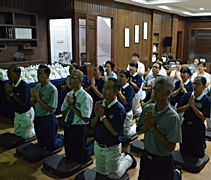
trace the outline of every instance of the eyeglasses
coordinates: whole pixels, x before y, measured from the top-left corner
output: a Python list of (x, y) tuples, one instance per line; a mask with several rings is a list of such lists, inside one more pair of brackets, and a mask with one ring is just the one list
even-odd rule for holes
[(194, 82), (193, 85), (196, 86), (201, 86), (203, 84)]
[(152, 66), (152, 68), (157, 69), (158, 69), (160, 68), (156, 66)]
[(127, 77), (125, 75), (118, 75), (119, 78)]

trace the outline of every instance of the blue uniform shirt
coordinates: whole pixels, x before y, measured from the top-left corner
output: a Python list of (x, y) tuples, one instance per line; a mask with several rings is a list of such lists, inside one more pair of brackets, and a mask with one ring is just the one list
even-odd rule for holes
[[(117, 136), (113, 136), (113, 135), (105, 126), (103, 122), (99, 121), (98, 125), (96, 127), (94, 138), (98, 143), (103, 144), (109, 146), (113, 146), (118, 144), (122, 142), (123, 134), (123, 127), (124, 121), (126, 117), (125, 109), (122, 104), (115, 99), (113, 102), (106, 107), (104, 109), (104, 114), (111, 124), (113, 129), (119, 133)], [(104, 101), (103, 104), (105, 107)]]

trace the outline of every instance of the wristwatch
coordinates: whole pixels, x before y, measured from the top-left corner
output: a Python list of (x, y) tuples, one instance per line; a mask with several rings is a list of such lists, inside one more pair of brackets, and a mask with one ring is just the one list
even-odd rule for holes
[(104, 118), (106, 118), (105, 114), (103, 117), (100, 117), (100, 121), (103, 121)]

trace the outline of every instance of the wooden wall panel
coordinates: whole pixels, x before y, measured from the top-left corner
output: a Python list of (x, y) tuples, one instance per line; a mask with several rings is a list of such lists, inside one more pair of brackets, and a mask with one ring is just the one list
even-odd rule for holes
[[(112, 17), (113, 19), (112, 40), (113, 44), (112, 55), (112, 60), (116, 63), (115, 70), (117, 70), (120, 68), (126, 68), (128, 64), (131, 60), (131, 56), (133, 52), (138, 52), (140, 55), (140, 60), (144, 62), (144, 63), (148, 68), (150, 57), (150, 53), (151, 47), (150, 49), (151, 37), (151, 11), (147, 9), (115, 2), (110, 0), (106, 1), (92, 0), (87, 0), (83, 1), (79, 0), (76, 0), (74, 6), (75, 12), (83, 13), (88, 13), (103, 16)], [(125, 49), (124, 45), (124, 28), (130, 28), (130, 47)], [(140, 25), (140, 42), (137, 44), (134, 43), (134, 25)], [(148, 40), (143, 40), (143, 22), (148, 22)]]
[(189, 57), (190, 37), (191, 29), (202, 29), (211, 28), (211, 17), (204, 17), (200, 18), (186, 18), (185, 25), (185, 33), (184, 42), (183, 59), (187, 61), (189, 60), (188, 56)]

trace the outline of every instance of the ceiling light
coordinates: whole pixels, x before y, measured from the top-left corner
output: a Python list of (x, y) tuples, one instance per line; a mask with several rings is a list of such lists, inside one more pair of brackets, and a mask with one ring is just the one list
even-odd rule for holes
[(172, 10), (168, 7), (166, 6), (157, 6), (157, 7), (168, 10)]
[(199, 10), (204, 10), (204, 8), (199, 8)]
[(192, 13), (188, 12), (182, 12), (187, 15), (192, 15)]

